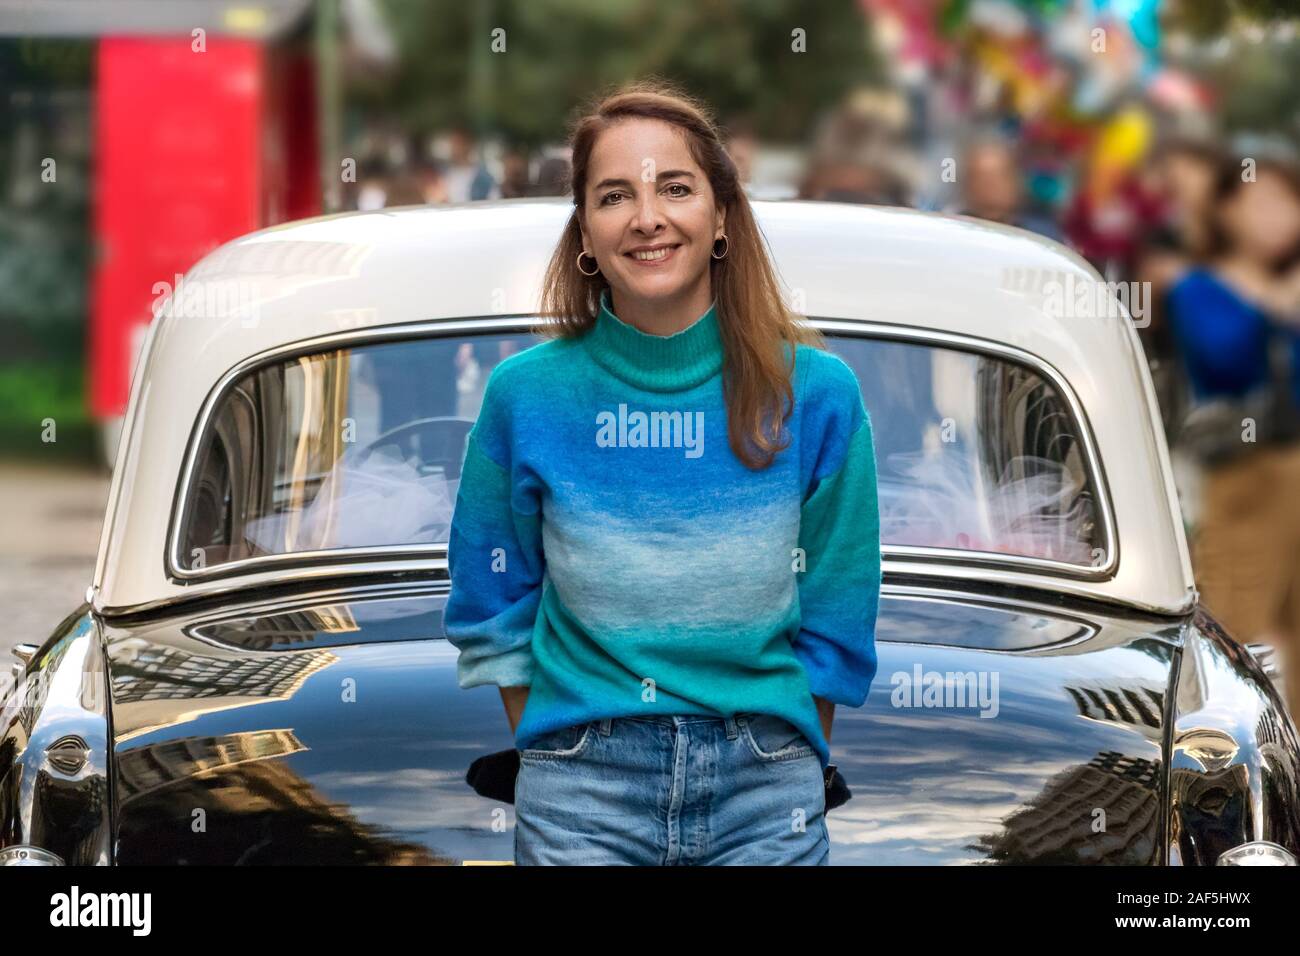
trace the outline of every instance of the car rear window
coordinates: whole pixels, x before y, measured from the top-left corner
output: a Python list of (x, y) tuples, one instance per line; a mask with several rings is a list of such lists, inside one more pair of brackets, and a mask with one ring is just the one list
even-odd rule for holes
[(259, 558), (337, 550), (439, 545), (446, 542), (468, 434), (478, 414), (488, 373), (505, 356), (538, 343), (537, 335), (525, 333), (408, 339), (340, 348), (266, 365), (235, 380), (218, 399), (204, 428), (181, 503), (174, 566), (190, 573)]
[[(434, 549), (446, 543), (467, 435), (478, 413), (487, 376), (500, 359), (541, 341), (529, 331), (376, 341), (273, 362), (239, 376), (218, 396), (198, 435), (179, 507), (172, 557), (173, 570), (191, 576), (238, 562), (327, 554), (344, 549)], [(1106, 537), (1095, 470), (1073, 409), (1048, 378), (1019, 360), (950, 345), (827, 332), (828, 345), (856, 371), (871, 418), (877, 458), (882, 538), (886, 548), (913, 549), (951, 559), (947, 552), (1051, 562), (1065, 568), (1094, 569), (1107, 561)]]
[(1098, 484), (1079, 422), (1059, 389), (1035, 369), (1002, 356), (916, 342), (835, 336), (828, 343), (856, 372), (872, 424), (876, 450), (882, 541), (890, 545), (1019, 556), (1091, 569), (1102, 566), (1108, 558)]

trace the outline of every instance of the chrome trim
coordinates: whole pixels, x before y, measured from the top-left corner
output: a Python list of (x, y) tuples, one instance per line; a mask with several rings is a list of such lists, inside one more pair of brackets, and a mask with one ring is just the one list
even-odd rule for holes
[[(1104, 580), (1113, 575), (1115, 562), (1109, 561), (1095, 570), (1064, 562), (1028, 556), (1017, 557), (998, 552), (969, 551), (949, 548), (899, 545), (882, 545), (882, 553), (898, 560), (918, 560), (923, 562), (946, 563), (965, 565), (985, 565), (999, 567), (1036, 570), (1046, 574), (1055, 574), (1092, 580)], [(1113, 548), (1107, 547), (1108, 554), (1113, 552)]]
[[(438, 338), (469, 332), (533, 332), (549, 323), (540, 316), (511, 316), (446, 321), (440, 320), (335, 332), (267, 350), (247, 358), (226, 372), (209, 393), (189, 440), (170, 518), (164, 567), (171, 583), (210, 581), (243, 575), (246, 569), (289, 567), (303, 570), (305, 566), (328, 562), (335, 573), (352, 558), (391, 556), (446, 557), (446, 543), (318, 550), (246, 558), (195, 571), (182, 569), (179, 559), (180, 535), (199, 447), (208, 431), (212, 415), (234, 382), (263, 366), (330, 349), (412, 338)], [(923, 343), (994, 356), (1026, 366), (1049, 382), (1067, 404), (1087, 460), (1101, 511), (1106, 563), (1093, 568), (1044, 559), (991, 552), (889, 545), (882, 546), (882, 558), (1008, 569), (1053, 577), (1098, 581), (1113, 577), (1119, 561), (1118, 540), (1109, 488), (1088, 420), (1072, 388), (1052, 365), (1026, 351), (973, 336), (875, 322), (814, 318), (807, 321), (817, 329), (865, 338)]]
[(1024, 588), (1100, 603), (1114, 607), (1165, 618), (1181, 618), (1193, 612), (1197, 606), (1195, 596), (1188, 591), (1180, 605), (1172, 608), (1131, 597), (1098, 592), (1092, 582), (1065, 577), (1053, 577), (998, 568), (993, 575), (988, 568), (972, 564), (954, 564), (945, 566), (935, 561), (910, 562), (892, 559), (887, 555), (882, 568), (886, 575), (893, 574), (903, 578), (934, 577), (949, 581), (969, 582), (972, 587), (987, 589), (990, 585)]
[[(408, 595), (447, 593), (450, 581), (444, 578), (405, 581), (379, 580), (357, 583), (336, 583), (313, 589), (246, 602), (211, 619), (217, 621), (295, 610), (324, 602), (384, 600)], [(975, 589), (966, 590), (941, 583), (905, 584), (885, 579), (880, 590), (883, 596), (986, 607), (991, 609), (1035, 613), (1088, 624), (1094, 619), (1061, 609), (1061, 603), (1021, 596), (1005, 596)], [(119, 617), (170, 611), (196, 600), (187, 594), (174, 597), (127, 607), (95, 609), (112, 623)], [(330, 569), (326, 579), (334, 579), (352, 574), (359, 575), (392, 572), (393, 562), (373, 562), (362, 566), (346, 566)], [(210, 593), (214, 597), (246, 593), (250, 588), (246, 579)], [(404, 562), (401, 567), (417, 571), (428, 571), (429, 562)], [(1135, 609), (1125, 605), (1112, 611), (1121, 615)], [(1163, 618), (1171, 617), (1167, 611), (1152, 612)], [(1097, 600), (1094, 594), (1080, 593), (1080, 597)], [(986, 581), (976, 579), (971, 583), (988, 585)], [(432, 566), (445, 569), (445, 561)], [(1154, 640), (1169, 640), (1154, 634)]]
[[(365, 575), (377, 572), (388, 574), (391, 579), (364, 581), (357, 583), (329, 583), (313, 589), (295, 591), (290, 594), (266, 597), (260, 600), (246, 600), (228, 614), (223, 612), (216, 620), (295, 609), (316, 603), (374, 599), (448, 590), (451, 584), (447, 579), (391, 580), (394, 562), (374, 562), (361, 566), (343, 566), (331, 569), (326, 577), (330, 581), (351, 575)], [(105, 608), (101, 613), (112, 626), (118, 626), (118, 618), (158, 612), (167, 612), (194, 602), (194, 597), (184, 594), (137, 605)], [(220, 597), (249, 592), (250, 586), (245, 579), (238, 584), (205, 593), (205, 596)], [(413, 562), (402, 562), (398, 567), (427, 572), (430, 563), (422, 560), (418, 565)], [(294, 581), (309, 583), (310, 579), (295, 576)]]
[(1217, 866), (1256, 866), (1260, 865), (1277, 866), (1297, 866), (1297, 857), (1284, 847), (1272, 841), (1261, 840), (1244, 843), (1223, 852), (1216, 860)]
[[(372, 578), (382, 575), (390, 580), (364, 582), (354, 585), (335, 585), (324, 591), (301, 591), (286, 600), (301, 600), (300, 595), (321, 593), (342, 594), (352, 593), (350, 588), (367, 588), (387, 585), (402, 588), (450, 587), (445, 556), (413, 560), (382, 559), (350, 564), (333, 564), (299, 568), (292, 577), (286, 577), (281, 570), (264, 571), (194, 588), (188, 592), (137, 604), (116, 606), (100, 605), (93, 608), (95, 613), (112, 622), (120, 618), (169, 612), (201, 599), (234, 598), (255, 588), (290, 583), (310, 584), (313, 579)], [(922, 576), (938, 579), (934, 587), (926, 587), (927, 592), (945, 590), (942, 581), (969, 582), (972, 590), (948, 589), (953, 595), (980, 602), (1003, 601), (1010, 607), (1039, 607), (1046, 611), (1059, 610), (1059, 604), (998, 597), (987, 593), (989, 583), (1036, 590), (1054, 596), (1064, 596), (1101, 603), (1115, 608), (1116, 613), (1135, 612), (1171, 619), (1183, 617), (1196, 608), (1194, 602), (1173, 610), (1098, 594), (1085, 584), (1067, 579), (1050, 580), (1040, 576), (1002, 572), (992, 582), (986, 570), (967, 566), (940, 567), (933, 563), (915, 565), (891, 561), (887, 554), (883, 566), (886, 581), (881, 589), (905, 588), (888, 580), (891, 575), (912, 579)], [(400, 574), (412, 576), (406, 580), (391, 580), (395, 576)]]
[(74, 733), (62, 737), (45, 748), (46, 760), (49, 765), (66, 776), (76, 776), (89, 761), (91, 756), (91, 748), (84, 738)]
[(1272, 680), (1279, 680), (1282, 676), (1282, 671), (1275, 646), (1266, 642), (1256, 642), (1245, 644), (1246, 648), (1257, 661), (1265, 675)]
[(22, 844), (17, 844), (0, 849), (0, 867), (15, 866), (62, 866), (66, 865), (63, 859), (56, 854), (38, 847)]
[[(451, 582), (445, 578), (408, 581), (387, 580), (356, 584), (337, 584), (248, 603), (205, 620), (217, 622), (298, 609), (323, 602), (384, 600), (408, 595), (447, 592)], [(940, 584), (902, 584), (885, 580), (880, 591), (885, 596), (978, 606), (999, 610), (1033, 612), (1087, 624), (1088, 620), (1063, 610), (1058, 603), (969, 591)], [(192, 601), (191, 597), (184, 595), (144, 605), (107, 609), (113, 616), (149, 612)], [(339, 572), (361, 574), (393, 569), (392, 562), (374, 562), (359, 568), (349, 566), (331, 569), (330, 578), (341, 576)], [(219, 595), (249, 591), (248, 583), (242, 581), (223, 588)], [(418, 565), (407, 563), (413, 570), (427, 570), (430, 564), (422, 562)], [(446, 568), (445, 561), (433, 567)]]
[(1273, 691), (1240, 645), (1201, 607), (1184, 629), (1182, 651), (1173, 659), (1166, 699), (1168, 711), (1164, 744), (1167, 800), (1164, 839), (1170, 864), (1185, 866), (1235, 865), (1234, 854), (1249, 858), (1242, 865), (1251, 865), (1252, 847), (1283, 846), (1293, 854), (1297, 848), (1295, 794), (1300, 791), (1300, 740), (1281, 696)]
[[(1100, 633), (1100, 627), (1094, 622), (1052, 606), (1019, 600), (1000, 599), (982, 595), (974, 595), (956, 590), (902, 585), (886, 585), (882, 584), (881, 595), (920, 603), (981, 608), (1012, 613), (1035, 613), (1077, 626), (1081, 630), (1079, 634), (1068, 640), (1025, 648), (1009, 649), (982, 647), (980, 652), (998, 655), (1019, 656), (1039, 655), (1045, 652), (1055, 652), (1090, 641)], [(913, 646), (953, 646), (933, 642), (889, 641), (893, 644)]]
[(109, 767), (111, 740), (108, 673), (98, 620), (88, 611), (68, 618), (45, 646), (45, 652), (27, 669), (22, 682), (11, 690), (0, 706), (0, 837), (12, 846), (42, 847), (71, 865), (106, 865), (112, 863), (112, 792)]
[[(410, 575), (412, 580), (389, 581), (397, 585), (450, 585), (446, 577), (446, 557), (425, 557), (415, 560), (396, 560), (388, 558), (356, 563), (332, 564), (295, 568), (292, 576), (285, 575), (283, 569), (275, 569), (194, 587), (181, 593), (131, 605), (101, 605), (94, 608), (95, 614), (111, 619), (159, 612), (186, 605), (198, 600), (231, 597), (262, 587), (295, 583), (308, 584), (317, 579), (326, 581), (343, 578), (384, 576), (390, 580), (398, 575)], [(444, 570), (444, 577), (440, 579), (430, 576), (430, 571)], [(353, 586), (370, 586), (365, 583)]]
[(971, 591), (939, 584), (905, 584), (893, 582), (882, 582), (881, 594), (893, 597), (920, 600), (936, 603), (958, 604), (1011, 612), (1036, 613), (1092, 627), (1096, 626), (1093, 618), (1082, 616), (1076, 611), (1064, 610), (1060, 604), (1047, 601), (1039, 601), (1019, 596), (1008, 596)]
[(15, 645), (12, 650), (13, 655), (24, 665), (28, 664), (39, 648), (38, 645), (29, 643), (22, 643)]

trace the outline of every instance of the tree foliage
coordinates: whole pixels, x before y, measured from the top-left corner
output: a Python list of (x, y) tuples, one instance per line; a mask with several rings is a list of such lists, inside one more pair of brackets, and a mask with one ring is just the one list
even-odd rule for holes
[[(720, 121), (739, 115), (748, 117), (762, 136), (779, 140), (805, 137), (817, 113), (855, 85), (878, 78), (878, 66), (871, 55), (867, 20), (854, 0), (811, 3), (788, 0), (488, 0), (467, 4), (460, 0), (385, 0), (383, 8), (401, 48), (398, 66), (387, 78), (357, 86), (352, 102), (366, 115), (378, 110), (390, 114), (401, 129), (426, 132), (461, 123), (529, 146), (561, 140), (575, 110), (618, 83), (654, 74), (677, 82), (712, 105)], [(792, 51), (796, 29), (804, 31), (807, 52)], [(494, 53), (494, 37), (506, 48)]]
[(1178, 0), (1171, 7), (1171, 14), (1178, 24), (1200, 38), (1207, 39), (1223, 34), (1235, 18), (1257, 23), (1266, 24), (1300, 16), (1300, 0)]

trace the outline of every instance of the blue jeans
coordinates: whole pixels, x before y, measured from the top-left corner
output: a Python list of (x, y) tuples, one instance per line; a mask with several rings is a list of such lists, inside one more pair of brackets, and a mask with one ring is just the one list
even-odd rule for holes
[(732, 717), (656, 716), (612, 718), (568, 726), (542, 736), (521, 752), (515, 788), (515, 862), (519, 865), (827, 865), (829, 858), (829, 836), (824, 818), (825, 796), (820, 758), (805, 736), (786, 720), (771, 715), (744, 713)]

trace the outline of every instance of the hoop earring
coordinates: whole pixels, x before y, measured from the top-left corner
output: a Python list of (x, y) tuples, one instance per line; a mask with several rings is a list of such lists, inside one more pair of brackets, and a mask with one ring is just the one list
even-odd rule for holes
[(584, 251), (580, 251), (577, 257), (576, 262), (578, 270), (585, 276), (593, 276), (599, 273), (600, 269), (598, 263), (594, 271), (588, 272), (581, 267), (581, 260), (583, 256), (587, 256), (591, 258), (595, 261), (595, 258)]
[[(713, 259), (718, 260), (724, 259), (729, 251), (729, 241), (725, 233), (713, 242), (714, 249), (712, 256)], [(724, 242), (724, 251), (722, 255), (716, 255), (716, 242), (720, 240)]]

